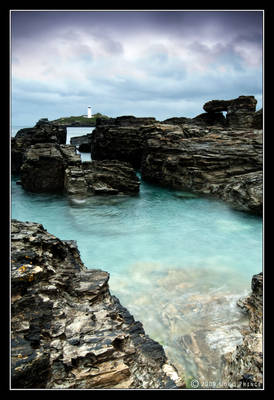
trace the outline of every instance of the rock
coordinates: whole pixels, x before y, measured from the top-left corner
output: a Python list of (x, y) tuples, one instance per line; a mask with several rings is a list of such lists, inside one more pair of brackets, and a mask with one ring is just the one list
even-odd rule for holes
[[(207, 129), (195, 127), (194, 131), (189, 134), (188, 129), (183, 126), (179, 129), (166, 129), (160, 126), (146, 129), (146, 144), (143, 154), (141, 169), (142, 178), (171, 188), (191, 190), (197, 193), (211, 194), (229, 202), (236, 208), (262, 214), (262, 150), (262, 131), (228, 129), (216, 127)], [(202, 136), (197, 136), (200, 131)]]
[(240, 109), (252, 112), (255, 112), (256, 108), (257, 100), (253, 97), (255, 96), (239, 96), (238, 98), (230, 100), (212, 100), (204, 104), (203, 109), (207, 112), (213, 112), (213, 113), (232, 110), (238, 110)]
[(90, 153), (91, 149), (91, 139), (92, 133), (90, 133), (88, 134), (76, 137), (73, 137), (70, 139), (70, 143), (75, 146), (77, 147), (80, 152), (86, 152)]
[(263, 110), (261, 107), (261, 109), (257, 111), (254, 115), (252, 124), (252, 128), (257, 129), (263, 129)]
[(161, 345), (151, 339), (145, 334), (142, 324), (134, 319), (132, 315), (120, 304), (119, 300), (110, 294), (108, 283), (109, 274), (99, 269), (88, 270), (82, 263), (75, 241), (62, 241), (45, 230), (41, 224), (11, 220), (11, 227), (11, 388), (66, 389), (117, 388), (176, 388), (185, 386), (174, 368), (168, 361)]
[(161, 123), (166, 124), (171, 124), (180, 125), (193, 122), (191, 118), (181, 117), (173, 117), (165, 120), (161, 121)]
[(200, 114), (192, 119), (192, 122), (196, 124), (207, 126), (217, 125), (220, 126), (226, 126), (226, 119), (222, 113), (220, 112), (207, 112), (209, 113), (204, 113)]
[(18, 131), (15, 137), (11, 139), (11, 173), (19, 173), (23, 160), (23, 156), (26, 150), (28, 150), (30, 146), (39, 143), (47, 143), (66, 144), (66, 128), (55, 125), (51, 123), (46, 119), (40, 119), (33, 128), (24, 128)]
[(101, 119), (97, 119), (96, 127), (92, 134), (91, 143), (91, 157), (95, 160), (116, 160), (128, 162), (135, 168), (139, 168), (141, 162), (143, 143), (143, 137), (140, 133), (140, 126), (148, 125), (155, 122), (155, 118), (138, 118), (131, 116), (122, 116), (117, 118)]
[(28, 150), (24, 153), (23, 163), (20, 170), (21, 182), (24, 189), (29, 191), (38, 193), (43, 192), (53, 192), (62, 191), (64, 187), (64, 172), (67, 165), (76, 165), (81, 163), (80, 155), (76, 155), (76, 150), (74, 146), (66, 145), (59, 145), (55, 143), (37, 143), (37, 144), (30, 146)]
[(130, 164), (114, 160), (106, 160), (100, 161), (85, 162), (76, 166), (68, 166), (65, 171), (65, 190), (70, 195), (78, 195), (82, 196), (93, 195), (103, 195), (108, 194), (112, 195), (121, 194), (135, 194), (139, 192), (140, 182)]
[(245, 299), (240, 299), (237, 304), (248, 313), (250, 319), (249, 324), (249, 330), (246, 330), (243, 334), (243, 340), (242, 344), (237, 346), (235, 350), (224, 355), (222, 361), (222, 379), (227, 388), (235, 388), (248, 387), (248, 385), (259, 388), (263, 387), (263, 337), (262, 330), (263, 308), (263, 275), (262, 273), (254, 275), (252, 279), (252, 294)]
[(253, 96), (239, 96), (238, 98), (230, 100), (213, 100), (208, 102), (204, 104), (203, 108), (206, 112), (213, 113), (224, 111), (227, 111), (226, 121), (228, 126), (233, 127), (240, 127), (249, 128), (253, 126), (254, 113), (255, 113), (257, 101)]
[(210, 188), (210, 193), (222, 199), (236, 208), (240, 210), (248, 211), (258, 215), (262, 215), (263, 211), (263, 170), (259, 171), (251, 172), (244, 174), (236, 175), (230, 178), (224, 183), (216, 186), (212, 185)]

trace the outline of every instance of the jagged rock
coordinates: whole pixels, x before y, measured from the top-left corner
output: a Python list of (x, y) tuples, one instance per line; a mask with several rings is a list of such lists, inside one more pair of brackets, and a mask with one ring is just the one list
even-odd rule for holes
[(249, 211), (255, 214), (262, 215), (263, 209), (263, 170), (259, 171), (251, 172), (244, 174), (236, 175), (230, 178), (224, 183), (216, 186), (212, 185), (210, 187), (210, 193), (222, 199), (236, 208), (242, 210)]
[(74, 137), (71, 138), (70, 141), (71, 144), (77, 147), (80, 152), (86, 152), (90, 153), (91, 149), (91, 139), (92, 133), (90, 133), (85, 135)]
[(146, 145), (142, 160), (141, 170), (142, 178), (162, 185), (179, 189), (188, 189), (198, 193), (209, 194), (219, 197), (231, 203), (234, 207), (262, 214), (262, 131), (226, 129), (219, 127), (205, 131), (202, 127), (194, 127), (197, 132), (202, 131), (202, 135), (187, 137), (187, 129), (166, 130), (159, 125), (156, 129), (146, 129)]
[(252, 277), (252, 292), (247, 298), (238, 300), (238, 304), (249, 316), (249, 330), (243, 331), (243, 341), (241, 345), (238, 345), (234, 351), (224, 355), (222, 361), (222, 379), (224, 384), (229, 388), (249, 387), (247, 385), (259, 388), (263, 386), (263, 337), (262, 333), (263, 313), (263, 274), (260, 273)]
[(252, 96), (239, 96), (238, 98), (230, 100), (213, 100), (208, 102), (204, 104), (203, 108), (206, 112), (213, 113), (224, 111), (227, 111), (226, 121), (228, 126), (233, 127), (240, 127), (248, 128), (252, 127), (253, 123), (254, 115), (256, 108), (257, 100)]
[(20, 170), (21, 182), (24, 189), (33, 192), (51, 192), (62, 191), (64, 187), (64, 172), (67, 165), (77, 165), (81, 163), (80, 155), (76, 154), (76, 150), (74, 146), (68, 145), (59, 145), (55, 143), (37, 143), (37, 144), (30, 146), (28, 150), (24, 153), (23, 162)]
[(42, 119), (37, 122), (35, 126), (31, 128), (24, 128), (18, 131), (15, 137), (11, 139), (11, 173), (19, 173), (22, 164), (25, 151), (32, 145), (39, 143), (47, 143), (66, 144), (66, 128), (52, 124), (46, 119)]
[(132, 315), (121, 305), (118, 299), (110, 294), (108, 283), (109, 273), (96, 269), (88, 270), (82, 263), (75, 241), (62, 241), (45, 230), (41, 224), (11, 220), (11, 385), (12, 389), (24, 388), (57, 389), (126, 388), (170, 388), (185, 387), (184, 382), (179, 378), (175, 369), (168, 361), (161, 345), (151, 339), (145, 334), (142, 324), (134, 319)]
[(68, 166), (65, 171), (65, 190), (70, 195), (78, 195), (82, 196), (91, 195), (100, 195), (109, 194), (113, 195), (120, 194), (135, 194), (139, 192), (139, 188), (140, 182), (130, 164), (114, 160), (106, 160), (100, 161), (85, 162), (80, 165), (74, 166)]

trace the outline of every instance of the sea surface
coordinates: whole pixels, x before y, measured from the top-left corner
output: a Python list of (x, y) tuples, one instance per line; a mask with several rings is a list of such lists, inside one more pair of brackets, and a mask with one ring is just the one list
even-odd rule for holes
[[(237, 300), (250, 292), (252, 276), (262, 271), (262, 218), (234, 210), (223, 202), (195, 195), (189, 192), (167, 189), (141, 181), (139, 196), (99, 196), (80, 201), (60, 194), (36, 194), (24, 191), (21, 185), (16, 185), (17, 176), (11, 176), (11, 218), (42, 223), (47, 230), (61, 239), (76, 240), (83, 261), (87, 268), (101, 269), (110, 272), (110, 290), (133, 315), (135, 319), (141, 321), (147, 334), (162, 344), (170, 360), (188, 380), (197, 379), (202, 386), (222, 387), (220, 372), (221, 356), (241, 342), (241, 331), (248, 323), (247, 318), (236, 305)], [(93, 128), (68, 128), (68, 144), (70, 137), (90, 133)], [(90, 154), (81, 153), (82, 160), (90, 159)]]

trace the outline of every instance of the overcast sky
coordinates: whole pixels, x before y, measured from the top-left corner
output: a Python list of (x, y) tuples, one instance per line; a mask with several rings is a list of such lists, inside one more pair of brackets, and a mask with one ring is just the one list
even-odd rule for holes
[(263, 11), (77, 11), (11, 11), (12, 124), (32, 126), (42, 117), (53, 119), (65, 116), (87, 114), (87, 106), (92, 106), (92, 113), (98, 112), (114, 117), (123, 115), (152, 116), (160, 120), (176, 116), (193, 117), (203, 112), (202, 106), (206, 101), (214, 99), (229, 99), (244, 95), (254, 95), (258, 101), (256, 109), (262, 108), (262, 39)]

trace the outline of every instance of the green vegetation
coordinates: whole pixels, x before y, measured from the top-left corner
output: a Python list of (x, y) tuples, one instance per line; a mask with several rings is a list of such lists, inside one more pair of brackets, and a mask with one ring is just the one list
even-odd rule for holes
[(88, 126), (95, 126), (97, 118), (101, 118), (108, 119), (109, 117), (100, 113), (95, 113), (97, 114), (93, 114), (91, 118), (88, 118), (84, 116), (76, 116), (64, 117), (51, 121), (53, 123), (59, 125), (64, 125), (79, 126), (83, 125)]

